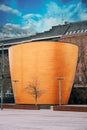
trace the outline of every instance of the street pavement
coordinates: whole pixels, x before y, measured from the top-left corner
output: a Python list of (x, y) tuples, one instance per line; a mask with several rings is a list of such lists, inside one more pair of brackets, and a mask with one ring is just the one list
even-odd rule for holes
[(87, 113), (85, 112), (78, 112), (62, 111), (56, 111), (44, 109), (38, 110), (26, 110), (10, 109), (2, 109), (4, 110), (0, 110), (0, 130), (87, 130)]

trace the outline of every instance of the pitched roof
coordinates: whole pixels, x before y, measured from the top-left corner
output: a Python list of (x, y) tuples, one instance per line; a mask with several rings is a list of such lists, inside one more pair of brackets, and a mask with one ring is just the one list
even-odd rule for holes
[(3, 42), (6, 46), (10, 46), (15, 44), (19, 44), (21, 43), (34, 41), (47, 40), (55, 40), (59, 41), (59, 39), (60, 37), (70, 35), (83, 33), (87, 33), (87, 21), (79, 21), (81, 22), (77, 22), (69, 23), (65, 22), (65, 24), (61, 25), (53, 26), (49, 31), (41, 32), (43, 33), (38, 33), (34, 35), (28, 37), (24, 37), (12, 39), (5, 39), (0, 41), (1, 44)]

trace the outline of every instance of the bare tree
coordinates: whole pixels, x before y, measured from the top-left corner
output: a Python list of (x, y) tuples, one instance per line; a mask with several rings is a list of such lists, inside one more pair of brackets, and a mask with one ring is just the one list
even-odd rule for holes
[(37, 106), (38, 97), (39, 99), (45, 92), (45, 90), (40, 90), (39, 85), (40, 87), (40, 81), (39, 83), (37, 79), (33, 79), (33, 81), (28, 83), (27, 87), (25, 89), (27, 92), (28, 93), (33, 96), (33, 97), (35, 101), (35, 105)]

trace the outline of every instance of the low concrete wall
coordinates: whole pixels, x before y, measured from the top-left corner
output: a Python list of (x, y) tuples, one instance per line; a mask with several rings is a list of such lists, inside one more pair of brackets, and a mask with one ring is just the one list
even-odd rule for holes
[(82, 105), (84, 106), (80, 105), (81, 106), (77, 105), (73, 105), (73, 106), (68, 105), (64, 106), (66, 105), (63, 105), (59, 106), (54, 106), (53, 109), (55, 111), (72, 111), (83, 112), (87, 112), (87, 105)]
[(23, 109), (36, 110), (40, 110), (40, 107), (39, 106), (31, 105), (21, 105), (9, 104), (5, 104), (4, 103), (3, 108), (12, 109)]

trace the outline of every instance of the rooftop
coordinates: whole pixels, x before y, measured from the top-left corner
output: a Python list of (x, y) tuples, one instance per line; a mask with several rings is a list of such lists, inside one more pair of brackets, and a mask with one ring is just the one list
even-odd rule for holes
[(6, 39), (0, 40), (0, 44), (4, 43), (4, 46), (6, 49), (10, 46), (17, 44), (28, 42), (35, 41), (50, 40), (59, 41), (62, 36), (66, 36), (80, 34), (87, 33), (87, 21), (81, 21), (79, 22), (73, 22), (71, 23), (65, 22), (65, 24), (61, 25), (53, 26), (49, 31), (41, 32), (43, 33), (38, 33), (28, 37), (23, 37), (11, 39)]

